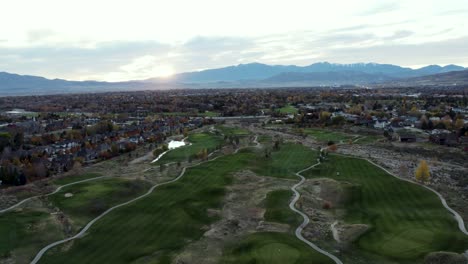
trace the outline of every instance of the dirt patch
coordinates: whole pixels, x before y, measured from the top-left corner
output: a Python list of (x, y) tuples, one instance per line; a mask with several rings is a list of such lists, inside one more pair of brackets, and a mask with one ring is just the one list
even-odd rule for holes
[[(346, 213), (344, 209), (350, 195), (348, 191), (352, 184), (345, 182), (341, 182), (327, 178), (320, 178), (316, 179), (307, 179), (298, 191), (302, 194), (296, 205), (299, 209), (309, 216), (311, 222), (304, 229), (303, 234), (306, 238), (312, 241), (331, 240), (334, 235), (331, 227), (337, 219), (341, 218)], [(339, 225), (335, 224), (336, 229), (336, 235), (341, 238), (343, 235), (338, 229)], [(346, 242), (347, 238), (342, 240)]]
[(354, 224), (350, 225), (346, 224), (342, 224), (338, 223), (335, 227), (338, 232), (339, 242), (345, 244), (349, 244), (355, 241), (361, 236), (368, 231), (370, 227), (368, 225), (360, 224)]
[(424, 264), (444, 264), (448, 263), (453, 264), (466, 264), (468, 260), (464, 255), (455, 253), (447, 252), (434, 252), (427, 255), (424, 260)]
[(264, 221), (264, 217), (265, 209), (262, 204), (268, 192), (280, 189), (287, 189), (295, 183), (290, 180), (285, 180), (276, 178), (256, 176), (252, 171), (241, 171), (234, 175), (234, 184), (227, 188), (227, 193), (224, 199), (224, 205), (221, 211), (217, 210), (208, 210), (208, 214), (213, 215), (219, 215), (221, 219), (209, 226), (201, 239), (190, 244), (174, 259), (173, 263), (217, 263), (222, 254), (223, 247), (228, 243), (234, 241), (247, 234), (255, 232), (266, 232), (270, 231), (281, 232), (286, 232), (291, 229), (288, 225)]

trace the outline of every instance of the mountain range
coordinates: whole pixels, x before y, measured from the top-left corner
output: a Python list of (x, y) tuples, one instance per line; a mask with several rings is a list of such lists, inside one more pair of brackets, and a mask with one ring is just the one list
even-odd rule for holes
[[(417, 77), (425, 75), (435, 74), (453, 71), (463, 70), (466, 68), (455, 65), (448, 65), (443, 67), (436, 65), (431, 65), (417, 69), (407, 68), (389, 64), (366, 63), (344, 64), (339, 64), (324, 62), (319, 62), (308, 66), (282, 65), (269, 65), (258, 63), (243, 64), (216, 69), (212, 69), (196, 72), (192, 72), (177, 74), (171, 80), (184, 83), (216, 82), (220, 81), (225, 82), (253, 80), (262, 80), (270, 78), (280, 80), (277, 76), (286, 73), (330, 73), (353, 72), (382, 75), (381, 77), (386, 76), (386, 78), (400, 78)], [(150, 81), (160, 81), (160, 79), (150, 79)]]
[(4, 96), (13, 95), (32, 95), (66, 93), (136, 90), (182, 88), (232, 88), (255, 87), (287, 87), (310, 86), (361, 85), (371, 86), (376, 85), (380, 86), (431, 85), (468, 85), (468, 70), (463, 67), (455, 65), (440, 66), (436, 65), (431, 65), (417, 69), (413, 69), (389, 64), (367, 63), (343, 64), (321, 62), (306, 66), (286, 65), (270, 65), (258, 63), (243, 64), (221, 68), (177, 74), (169, 78), (155, 78), (137, 81), (119, 82), (77, 81), (71, 81), (60, 79), (48, 79), (36, 76), (22, 75), (0, 72), (0, 95)]

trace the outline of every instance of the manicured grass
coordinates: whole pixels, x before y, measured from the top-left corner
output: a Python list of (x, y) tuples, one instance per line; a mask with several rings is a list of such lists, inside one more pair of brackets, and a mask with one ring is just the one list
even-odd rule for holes
[(245, 238), (238, 244), (234, 245), (229, 248), (225, 249), (221, 263), (244, 263), (248, 264), (252, 263), (263, 264), (298, 264), (302, 263), (313, 264), (323, 264), (334, 263), (331, 259), (315, 251), (292, 235), (281, 233), (268, 232), (264, 233), (255, 233), (250, 235)]
[[(76, 233), (82, 227), (93, 218), (112, 206), (128, 200), (141, 194), (149, 188), (149, 184), (141, 181), (134, 181), (118, 179), (103, 179), (70, 186), (47, 198), (51, 202), (53, 207), (57, 207), (71, 220), (72, 226), (72, 233)], [(64, 234), (58, 220), (54, 216), (47, 212), (36, 209), (25, 209), (21, 211), (0, 214), (0, 258), (10, 252), (14, 252), (17, 260), (21, 259), (25, 260), (17, 263), (27, 263), (32, 259), (39, 249), (52, 242), (63, 238)], [(72, 193), (73, 197), (65, 198), (63, 195), (68, 192)]]
[(271, 144), (272, 142), (272, 137), (268, 135), (262, 135), (257, 137), (259, 138), (257, 139), (259, 143), (264, 144)]
[(245, 167), (254, 157), (253, 153), (245, 151), (237, 154), (222, 157), (187, 170), (186, 175), (177, 182), (160, 187), (150, 195), (132, 204), (113, 211), (94, 225), (85, 237), (74, 241), (70, 249), (66, 251), (52, 250), (42, 259), (41, 263), (124, 263), (144, 261), (155, 263), (170, 263), (172, 255), (183, 247), (189, 242), (200, 238), (204, 234), (203, 228), (217, 219), (207, 214), (207, 208), (221, 208), (224, 191), (224, 187), (232, 182), (231, 173)]
[(226, 136), (246, 136), (250, 134), (251, 133), (247, 130), (239, 127), (230, 127), (218, 125), (216, 128), (218, 130)]
[(304, 128), (304, 133), (313, 137), (317, 140), (323, 142), (325, 142), (332, 141), (336, 143), (340, 143), (342, 141), (346, 143), (347, 142), (351, 139), (352, 139), (356, 138), (352, 135), (347, 134), (339, 132), (327, 130), (319, 129), (306, 128), (305, 130)]
[[(104, 211), (114, 205), (124, 202), (144, 193), (150, 188), (149, 183), (137, 180), (126, 180), (113, 178), (111, 179), (105, 179), (82, 183), (67, 187), (63, 189), (59, 192), (49, 197), (49, 199), (54, 205), (62, 210), (66, 215), (72, 219), (76, 229), (79, 229), (92, 219), (96, 217)], [(67, 193), (71, 193), (74, 196), (66, 198), (63, 196)]]
[(221, 145), (223, 142), (223, 137), (209, 133), (198, 133), (194, 134), (189, 134), (188, 141), (192, 144), (185, 146), (169, 151), (156, 162), (152, 164), (156, 165), (163, 164), (171, 162), (183, 161), (187, 161), (190, 157), (195, 155), (205, 148), (210, 152), (215, 150), (217, 146)]
[(352, 144), (371, 144), (377, 142), (379, 140), (384, 139), (384, 137), (383, 136), (373, 135), (369, 135), (365, 136), (360, 136), (361, 138), (356, 142)]
[(59, 224), (50, 213), (30, 210), (24, 210), (20, 212), (9, 212), (4, 214), (0, 214), (0, 263), (2, 258), (14, 255), (15, 257), (16, 263), (29, 263), (33, 255), (43, 247), (52, 241), (62, 239), (64, 235)]
[(104, 176), (98, 173), (89, 172), (91, 173), (86, 173), (78, 175), (67, 176), (52, 180), (52, 183), (56, 185), (63, 185), (79, 181), (88, 179)]
[(280, 144), (280, 150), (272, 151), (270, 157), (266, 158), (263, 154), (257, 158), (252, 166), (254, 172), (260, 175), (276, 177), (289, 178), (297, 179), (297, 177), (294, 173), (303, 169), (316, 163), (317, 156), (317, 152), (298, 144), (286, 143), (284, 144)]
[(289, 203), (293, 196), (293, 192), (290, 190), (276, 190), (268, 193), (265, 202), (266, 211), (264, 215), (265, 220), (273, 222), (288, 224), (295, 228), (295, 227), (301, 223), (301, 217), (297, 214), (290, 210)]
[(198, 116), (209, 117), (216, 117), (220, 115), (220, 113), (218, 112), (206, 111), (202, 113), (198, 113)]
[[(327, 177), (351, 183), (355, 186), (351, 193), (351, 198), (346, 205), (347, 209), (344, 220), (349, 223), (359, 223), (371, 225), (371, 229), (355, 242), (356, 250), (362, 250), (364, 254), (374, 254), (392, 260), (396, 260), (400, 263), (420, 263), (425, 255), (434, 251), (447, 251), (462, 252), (468, 248), (468, 237), (461, 233), (456, 222), (448, 211), (442, 205), (438, 197), (428, 190), (416, 185), (395, 178), (368, 162), (360, 159), (337, 156), (329, 156), (330, 160), (316, 168), (304, 173), (309, 177)], [(336, 172), (341, 172), (338, 176)]]
[(279, 112), (285, 114), (294, 114), (298, 113), (298, 109), (295, 107), (289, 104), (279, 109)]
[(201, 113), (193, 112), (169, 112), (157, 113), (166, 116), (190, 116), (209, 117), (216, 117), (220, 115), (220, 113), (218, 112), (206, 111)]
[(190, 113), (186, 112), (162, 112), (160, 113), (156, 113), (164, 116), (190, 116)]

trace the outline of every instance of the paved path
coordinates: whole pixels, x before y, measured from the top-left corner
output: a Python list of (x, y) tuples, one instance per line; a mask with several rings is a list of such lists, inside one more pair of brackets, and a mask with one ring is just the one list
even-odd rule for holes
[[(81, 237), (91, 228), (91, 226), (95, 223), (100, 219), (114, 210), (120, 207), (127, 205), (143, 198), (151, 194), (157, 187), (175, 182), (179, 180), (185, 175), (186, 169), (197, 166), (203, 163), (213, 161), (223, 156), (219, 156), (212, 159), (192, 165), (184, 167), (181, 172), (177, 177), (172, 180), (162, 183), (157, 184), (151, 187), (145, 194), (123, 203), (112, 207), (107, 210), (97, 217), (91, 221), (78, 233), (74, 236), (58, 241), (52, 243), (43, 248), (39, 251), (35, 257), (31, 262), (31, 264), (37, 263), (45, 253), (50, 249), (56, 246)], [(249, 148), (248, 147), (239, 148), (235, 150), (233, 154), (235, 154), (240, 150), (244, 148)], [(256, 136), (254, 142), (258, 144)], [(209, 156), (218, 151), (218, 150), (212, 152)]]
[(330, 258), (337, 264), (344, 264), (339, 258), (328, 252), (320, 248), (316, 245), (310, 241), (303, 237), (302, 232), (307, 225), (310, 221), (309, 217), (304, 213), (296, 208), (295, 205), (300, 197), (300, 193), (296, 189), (305, 182), (305, 178), (301, 174), (301, 173), (317, 166), (321, 163), (319, 162), (311, 166), (296, 173), (297, 176), (301, 179), (299, 183), (295, 184), (291, 189), (295, 195), (293, 199), (290, 203), (289, 206), (291, 210), (299, 214), (303, 217), (303, 223), (295, 229), (295, 234), (298, 239), (306, 243), (312, 248), (322, 254)]
[(453, 215), (455, 219), (458, 223), (458, 226), (461, 232), (462, 232), (466, 235), (468, 235), (468, 231), (467, 230), (463, 219), (458, 212), (449, 207), (446, 201), (442, 195), (440, 193), (428, 186), (399, 176), (394, 174), (378, 164), (368, 159), (364, 158), (359, 158), (362, 159), (367, 160), (367, 161), (383, 170), (392, 176), (404, 181), (411, 183), (416, 184), (427, 189), (431, 191), (437, 195), (441, 201), (443, 206)]
[(104, 178), (108, 178), (111, 176), (98, 176), (100, 177), (96, 177), (78, 181), (60, 186), (54, 191), (50, 193), (46, 194), (38, 195), (27, 198), (19, 202), (12, 206), (5, 209), (0, 210), (0, 214), (4, 213), (13, 209), (17, 207), (26, 202), (35, 198), (53, 195), (54, 194), (58, 192), (65, 187), (85, 182), (96, 180)]

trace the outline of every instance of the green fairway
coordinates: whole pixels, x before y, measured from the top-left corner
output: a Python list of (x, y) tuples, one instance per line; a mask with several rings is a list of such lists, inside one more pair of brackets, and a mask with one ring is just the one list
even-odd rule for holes
[(175, 149), (171, 150), (161, 157), (157, 162), (153, 163), (155, 165), (163, 164), (171, 162), (183, 161), (187, 161), (190, 157), (194, 157), (198, 153), (204, 149), (207, 149), (209, 153), (213, 151), (224, 142), (221, 136), (208, 133), (197, 133), (195, 134), (190, 134), (188, 137), (188, 141), (192, 144)]
[(304, 128), (304, 133), (313, 137), (314, 138), (318, 141), (325, 142), (332, 141), (336, 143), (338, 143), (342, 141), (346, 143), (351, 139), (352, 139), (356, 138), (352, 135), (347, 134), (339, 132), (320, 129), (318, 129), (306, 128), (305, 130)]
[(360, 140), (359, 138), (355, 143), (352, 144), (371, 144), (377, 142), (377, 141), (385, 139), (383, 136), (373, 135), (368, 135), (364, 136), (360, 136)]
[(271, 152), (271, 157), (266, 158), (264, 155), (258, 157), (254, 164), (252, 165), (253, 171), (260, 175), (296, 179), (297, 177), (294, 173), (303, 169), (316, 163), (317, 156), (317, 152), (298, 144), (287, 143), (285, 144), (280, 144), (280, 150)]
[(202, 227), (208, 225), (217, 218), (211, 217), (205, 212), (209, 208), (220, 208), (224, 194), (224, 186), (232, 181), (230, 174), (244, 167), (254, 158), (254, 154), (250, 152), (244, 152), (234, 155), (229, 155), (187, 170), (186, 175), (179, 181), (159, 188), (150, 195), (132, 204), (113, 211), (94, 225), (88, 232), (86, 236), (73, 242), (73, 246), (66, 253), (54, 249), (48, 252), (40, 262), (45, 263), (121, 263), (136, 262), (145, 260), (155, 263), (169, 263), (172, 255), (179, 250), (189, 241), (198, 239), (204, 234)]
[(14, 255), (17, 262), (15, 263), (28, 263), (33, 255), (37, 253), (38, 250), (51, 242), (61, 239), (64, 237), (61, 226), (58, 223), (54, 216), (47, 212), (37, 211), (28, 209), (17, 212), (13, 211), (4, 214), (0, 214), (0, 264), (3, 257), (4, 258)]
[(231, 127), (219, 125), (215, 127), (218, 130), (226, 136), (246, 136), (250, 134), (251, 133), (247, 130), (239, 127)]
[[(86, 182), (67, 187), (63, 189), (59, 192), (47, 198), (52, 207), (60, 209), (70, 221), (71, 225), (71, 233), (75, 233), (88, 222), (104, 211), (112, 206), (128, 200), (141, 194), (150, 187), (147, 183), (140, 181), (134, 181), (118, 179), (103, 179), (90, 182)], [(28, 208), (17, 212), (9, 212), (4, 214), (0, 214), (0, 259), (9, 252), (13, 252), (26, 263), (30, 261), (34, 255), (40, 248), (50, 243), (63, 238), (65, 227), (60, 225), (57, 215), (54, 215), (41, 208), (33, 209)], [(64, 198), (65, 193), (72, 193), (72, 197)]]
[(271, 144), (272, 142), (272, 137), (268, 135), (260, 135), (262, 136), (258, 136), (258, 142), (260, 142), (262, 144)]
[(289, 209), (289, 203), (293, 196), (293, 192), (290, 190), (278, 190), (268, 193), (265, 202), (266, 211), (264, 215), (265, 220), (269, 221), (282, 223), (291, 225), (294, 228), (301, 223), (302, 218), (300, 216)]
[(220, 115), (220, 113), (218, 112), (206, 111), (202, 113), (198, 113), (197, 115), (199, 116), (206, 117), (216, 117)]
[(53, 184), (58, 185), (63, 185), (79, 181), (102, 176), (104, 176), (98, 173), (94, 173), (90, 172), (92, 173), (86, 173), (78, 175), (65, 176), (51, 181)]
[[(66, 215), (72, 219), (75, 228), (79, 229), (92, 219), (114, 205), (121, 203), (144, 193), (150, 187), (149, 183), (137, 180), (126, 180), (113, 178), (111, 179), (102, 179), (90, 182), (86, 182), (67, 187), (63, 189), (59, 192), (49, 197), (49, 199), (54, 205), (62, 210)], [(72, 197), (65, 198), (65, 193), (72, 193)]]
[(298, 264), (302, 263), (307, 264), (329, 264), (334, 263), (331, 259), (315, 251), (292, 235), (281, 233), (255, 233), (246, 237), (239, 243), (234, 245), (229, 248), (225, 249), (221, 263), (229, 264), (232, 263), (243, 263), (248, 264), (252, 263), (263, 264)]
[[(456, 222), (448, 211), (442, 205), (438, 197), (428, 190), (416, 185), (394, 178), (379, 168), (364, 160), (338, 156), (330, 156), (328, 161), (316, 168), (304, 173), (307, 177), (327, 177), (353, 184), (351, 199), (347, 202), (345, 219), (346, 223), (359, 223), (371, 225), (371, 229), (354, 243), (357, 250), (362, 250), (364, 254), (374, 254), (389, 259), (396, 259), (401, 263), (420, 263), (425, 255), (434, 251), (447, 251), (462, 252), (468, 248), (468, 237), (459, 231)], [(336, 172), (341, 172), (338, 176)]]
[[(88, 231), (86, 236), (73, 242), (73, 246), (66, 252), (61, 251), (62, 246), (53, 249), (46, 254), (42, 260), (43, 263), (104, 263), (122, 263), (146, 261), (157, 263), (169, 263), (174, 255), (190, 241), (198, 240), (204, 233), (202, 228), (207, 226), (218, 218), (207, 215), (207, 208), (221, 208), (226, 185), (232, 182), (231, 174), (237, 171), (250, 168), (266, 170), (270, 164), (276, 162), (283, 163), (284, 169), (274, 175), (278, 177), (288, 177), (287, 174), (298, 168), (302, 169), (310, 164), (310, 158), (315, 157), (315, 153), (300, 145), (284, 144), (271, 160), (261, 159), (262, 153), (244, 149), (233, 155), (224, 156), (220, 158), (189, 169), (181, 180), (158, 188), (150, 195), (134, 203), (116, 210), (100, 220)], [(301, 263), (307, 260), (311, 263), (325, 263), (320, 259), (327, 259), (296, 239), (293, 235), (285, 235), (277, 234), (273, 236), (277, 241), (266, 243), (255, 252), (258, 258), (268, 261), (275, 256), (271, 254), (276, 248), (297, 256), (297, 263)], [(287, 205), (292, 193), (288, 191), (280, 192), (268, 196), (267, 206), (270, 210), (267, 217), (273, 221), (295, 224), (297, 220), (295, 216), (286, 211)], [(298, 165), (285, 158), (287, 156), (299, 160)]]
[(289, 104), (279, 109), (279, 112), (285, 114), (294, 114), (298, 113), (298, 109), (295, 107)]

